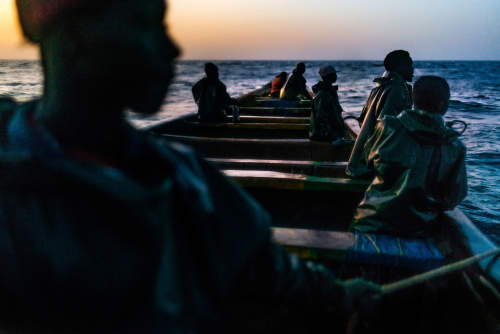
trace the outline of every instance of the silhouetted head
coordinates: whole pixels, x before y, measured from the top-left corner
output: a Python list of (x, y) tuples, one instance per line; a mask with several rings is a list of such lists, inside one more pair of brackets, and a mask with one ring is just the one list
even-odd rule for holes
[(219, 76), (219, 70), (217, 66), (213, 63), (206, 63), (204, 69), (205, 67), (205, 72), (207, 77), (210, 79), (217, 79)]
[(450, 89), (446, 80), (437, 76), (421, 76), (415, 83), (413, 87), (413, 96), (415, 107), (419, 109), (434, 113), (445, 114), (448, 108), (450, 93)]
[(324, 82), (328, 84), (331, 84), (337, 81), (337, 72), (335, 68), (333, 66), (329, 65), (325, 65), (325, 66), (320, 67), (319, 72), (318, 72)]
[(384, 61), (384, 66), (386, 70), (391, 72), (395, 72), (401, 75), (406, 81), (411, 82), (413, 79), (414, 69), (413, 65), (413, 61), (408, 52), (403, 50), (396, 50), (389, 53), (386, 57)]
[(288, 76), (287, 72), (281, 72), (280, 74), (276, 76), (276, 78), (280, 78), (282, 80), (280, 81), (284, 81), (286, 80)]
[(40, 45), (46, 85), (55, 80), (65, 81), (74, 86), (80, 86), (91, 98), (100, 91), (105, 91), (110, 100), (115, 101), (121, 108), (147, 114), (156, 112), (162, 104), (169, 85), (173, 77), (173, 60), (180, 52), (166, 33), (165, 20), (166, 5), (164, 0), (16, 0), (20, 19), (24, 34), (31, 41)]
[(300, 74), (304, 74), (306, 69), (305, 63), (301, 62), (296, 65), (296, 72)]

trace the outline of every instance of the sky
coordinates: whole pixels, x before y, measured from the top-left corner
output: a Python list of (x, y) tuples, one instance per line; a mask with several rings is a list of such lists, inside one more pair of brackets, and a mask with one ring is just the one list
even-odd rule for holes
[[(500, 60), (500, 0), (209, 0), (169, 0), (168, 28), (183, 51), (183, 59), (280, 59), (329, 60), (382, 59), (388, 51), (395, 49), (407, 49), (415, 59), (426, 60)], [(23, 41), (17, 25), (13, 7), (14, 0), (0, 0), (0, 58), (37, 58), (37, 50)]]

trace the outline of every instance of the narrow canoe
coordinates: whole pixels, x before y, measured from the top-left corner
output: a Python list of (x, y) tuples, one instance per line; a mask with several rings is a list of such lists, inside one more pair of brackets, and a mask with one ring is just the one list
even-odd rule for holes
[[(193, 126), (196, 120), (195, 115), (168, 122), (148, 130), (167, 139), (189, 145), (206, 157), (235, 182), (246, 189), (273, 216), (273, 234), (276, 241), (303, 258), (321, 261), (331, 266), (342, 279), (360, 275), (383, 284), (466, 257), (476, 255), (497, 247), (458, 209), (443, 213), (440, 219), (440, 229), (433, 238), (417, 239), (407, 239), (381, 235), (364, 235), (347, 231), (354, 212), (368, 185), (368, 181), (347, 179), (344, 172), (352, 146), (352, 141), (336, 147), (328, 143), (310, 141), (305, 137), (297, 137), (297, 132), (306, 133), (307, 116), (298, 116), (297, 112), (307, 109), (297, 105), (289, 108), (262, 106), (268, 87), (239, 97), (244, 112), (239, 125), (218, 124)], [(466, 286), (484, 284), (482, 289), (477, 288), (476, 293), (500, 289), (500, 261), (487, 259), (467, 270), (468, 280)], [(355, 139), (359, 130), (356, 120), (347, 120), (346, 137)], [(494, 309), (500, 305), (495, 298), (488, 298), (489, 304), (494, 300)]]

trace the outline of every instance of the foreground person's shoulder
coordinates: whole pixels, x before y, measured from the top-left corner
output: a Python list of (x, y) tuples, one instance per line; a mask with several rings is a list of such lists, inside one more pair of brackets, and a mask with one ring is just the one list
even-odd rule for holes
[(8, 96), (2, 95), (0, 95), (0, 124), (3, 124), (7, 122), (11, 118), (15, 111), (18, 107), (18, 103), (12, 98)]

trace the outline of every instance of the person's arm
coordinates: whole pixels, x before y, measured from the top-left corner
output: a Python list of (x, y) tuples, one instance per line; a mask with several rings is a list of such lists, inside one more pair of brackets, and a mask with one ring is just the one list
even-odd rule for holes
[(200, 104), (199, 103), (201, 92), (201, 81), (198, 81), (192, 88), (192, 92), (193, 98), (196, 104)]
[(396, 116), (400, 114), (404, 109), (412, 107), (408, 104), (409, 98), (408, 93), (406, 90), (406, 88), (400, 85), (392, 85), (392, 87), (389, 87), (386, 92), (384, 92), (382, 97), (383, 101), (381, 108), (377, 106), (378, 116), (379, 120), (385, 116)]
[(400, 125), (398, 120), (392, 117), (388, 117), (378, 121), (373, 134), (367, 141), (364, 147), (365, 158), (369, 166), (372, 166), (376, 176), (376, 180), (377, 184), (382, 184), (388, 188), (392, 187), (395, 182), (414, 164), (414, 157), (413, 152), (409, 146), (408, 138), (403, 136), (403, 131), (399, 130)]
[(466, 162), (465, 163), (466, 155), (466, 149), (464, 145), (459, 141), (457, 141), (459, 146), (458, 149), (459, 151), (458, 158), (451, 168), (450, 171), (451, 171), (446, 180), (443, 181), (443, 186), (446, 190), (444, 194), (443, 203), (443, 210), (448, 210), (452, 209), (462, 201), (467, 195), (468, 187), (467, 183)]

